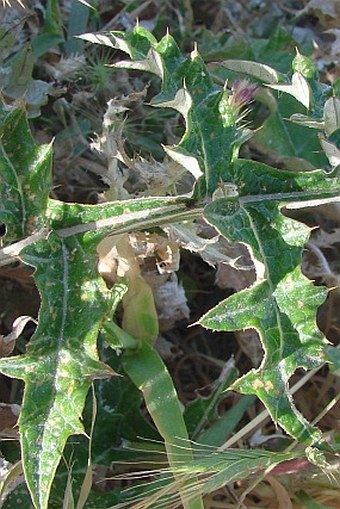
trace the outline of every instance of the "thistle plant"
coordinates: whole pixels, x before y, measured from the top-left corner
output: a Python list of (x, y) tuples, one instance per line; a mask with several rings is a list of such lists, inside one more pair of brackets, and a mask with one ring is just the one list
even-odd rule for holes
[[(259, 64), (233, 61), (249, 77), (233, 81), (231, 90), (217, 84), (195, 47), (188, 57), (184, 56), (169, 32), (158, 42), (146, 28), (137, 25), (131, 33), (85, 34), (82, 39), (124, 51), (130, 59), (115, 64), (116, 69), (126, 68), (155, 74), (160, 80), (160, 92), (150, 101), (153, 107), (174, 109), (182, 115), (186, 130), (178, 144), (164, 147), (165, 154), (192, 175), (193, 187), (191, 195), (126, 199), (90, 205), (60, 202), (49, 197), (52, 185), (52, 145), (38, 147), (32, 139), (23, 106), (1, 106), (0, 191), (1, 195), (0, 218), (7, 226), (0, 257), (6, 262), (15, 256), (35, 269), (34, 277), (41, 296), (38, 326), (24, 354), (0, 359), (0, 369), (3, 374), (25, 380), (25, 389), (19, 424), (23, 466), (26, 482), (36, 509), (47, 509), (51, 486), (66, 443), (72, 434), (85, 434), (81, 419), (87, 393), (94, 380), (114, 377), (118, 374), (98, 356), (97, 339), (100, 331), (105, 342), (121, 356), (125, 374), (142, 392), (146, 406), (163, 440), (170, 471), (150, 488), (147, 500), (131, 502), (133, 507), (177, 507), (179, 498), (185, 509), (203, 509), (202, 496), (225, 484), (237, 481), (287, 460), (304, 457), (323, 467), (326, 462), (325, 453), (333, 450), (317, 427), (309, 422), (295, 407), (289, 386), (290, 377), (300, 368), (311, 371), (327, 362), (338, 364), (340, 359), (316, 325), (316, 311), (326, 298), (327, 288), (314, 286), (302, 273), (300, 267), (303, 248), (310, 235), (310, 228), (281, 211), (340, 201), (338, 168), (316, 169), (309, 171), (285, 171), (255, 161), (238, 158), (240, 146), (253, 135), (243, 124), (244, 109), (269, 74), (272, 88), (292, 95), (308, 109), (301, 122), (308, 123), (335, 98), (332, 87), (321, 86), (315, 73), (308, 73), (300, 66), (295, 68), (291, 81)], [(276, 425), (300, 444), (300, 448), (288, 451), (272, 452), (260, 449), (219, 451), (192, 446), (172, 379), (153, 345), (154, 334), (134, 336), (115, 321), (114, 313), (119, 302), (129, 289), (126, 280), (120, 280), (109, 290), (97, 270), (97, 246), (105, 237), (185, 222), (192, 222), (202, 218), (229, 241), (247, 244), (256, 268), (256, 280), (253, 285), (229, 297), (204, 315), (198, 322), (202, 327), (220, 331), (257, 330), (265, 353), (260, 366), (237, 379), (231, 378), (225, 387), (260, 398)], [(146, 323), (153, 332), (156, 318), (150, 311), (150, 299), (140, 299), (130, 314), (136, 323)], [(328, 116), (320, 129), (329, 136)]]

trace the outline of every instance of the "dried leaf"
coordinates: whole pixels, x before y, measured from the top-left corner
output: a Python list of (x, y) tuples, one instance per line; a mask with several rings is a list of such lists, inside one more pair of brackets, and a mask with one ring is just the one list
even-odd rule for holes
[(5, 336), (0, 335), (0, 358), (9, 356), (12, 352), (15, 346), (16, 341), (23, 331), (27, 323), (30, 321), (37, 322), (29, 316), (20, 316), (14, 321), (11, 333)]
[(116, 272), (116, 278), (125, 278), (128, 282), (128, 290), (122, 299), (124, 312), (123, 314), (122, 325), (123, 329), (133, 337), (140, 340), (154, 341), (158, 335), (158, 319), (151, 287), (142, 276), (140, 267), (134, 251), (130, 243), (128, 234), (107, 237), (98, 248), (101, 257), (98, 268), (101, 274), (114, 281), (113, 273)]
[(181, 247), (191, 252), (199, 255), (205, 262), (214, 267), (219, 263), (229, 265), (237, 270), (246, 271), (251, 270), (252, 264), (247, 255), (246, 249), (242, 249), (234, 244), (232, 245), (212, 227), (204, 222), (199, 222), (191, 223), (172, 224), (162, 227), (171, 240), (178, 242)]
[(278, 503), (277, 509), (293, 509), (293, 505), (292, 504), (291, 499), (287, 490), (277, 479), (269, 475), (266, 479), (272, 487), (276, 495)]
[[(227, 288), (236, 290), (234, 291), (239, 291), (254, 283), (256, 278), (255, 273), (255, 268), (250, 259), (249, 260), (249, 266), (248, 270), (241, 271), (233, 266), (229, 264), (223, 263), (218, 263), (215, 279), (217, 286), (222, 289), (226, 289)], [(243, 258), (248, 260), (250, 257), (249, 253), (245, 252), (246, 250), (245, 246), (239, 244), (240, 254)]]
[(160, 323), (162, 331), (171, 329), (176, 321), (183, 319), (189, 319), (190, 310), (187, 304), (187, 300), (183, 286), (178, 281), (176, 274), (172, 274), (170, 278), (155, 291), (155, 301), (159, 316)]
[(143, 274), (148, 277), (148, 273), (156, 271), (162, 275), (178, 271), (180, 259), (179, 247), (177, 243), (155, 233), (141, 232), (130, 234), (130, 243), (134, 250)]

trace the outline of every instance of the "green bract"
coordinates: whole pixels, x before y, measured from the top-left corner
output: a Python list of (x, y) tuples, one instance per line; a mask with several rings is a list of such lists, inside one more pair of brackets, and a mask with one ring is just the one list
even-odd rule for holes
[(292, 68), (294, 72), (298, 72), (302, 74), (305, 78), (310, 79), (314, 78), (315, 77), (317, 73), (317, 69), (313, 62), (307, 57), (303, 55), (302, 55), (298, 52), (292, 62)]

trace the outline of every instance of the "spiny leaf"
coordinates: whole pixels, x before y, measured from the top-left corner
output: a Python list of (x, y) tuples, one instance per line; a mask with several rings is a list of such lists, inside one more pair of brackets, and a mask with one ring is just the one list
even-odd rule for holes
[[(162, 81), (160, 93), (152, 99), (151, 104), (158, 107), (167, 107), (175, 109), (183, 115), (186, 125), (186, 130), (178, 145), (164, 148), (169, 155), (192, 173), (196, 180), (201, 177), (201, 188), (203, 193), (212, 194), (221, 180), (226, 181), (230, 179), (229, 168), (237, 153), (237, 149), (241, 142), (240, 134), (236, 127), (236, 117), (230, 105), (227, 92), (215, 85), (206, 66), (195, 48), (187, 58), (182, 55), (174, 39), (170, 34), (166, 34), (158, 44), (144, 28), (136, 26), (130, 35), (122, 32), (112, 32), (105, 43), (122, 50), (129, 54), (131, 61), (122, 61), (114, 66), (147, 71), (160, 77)], [(87, 40), (97, 36), (86, 35)]]
[(51, 174), (52, 152), (50, 145), (36, 146), (30, 133), (24, 108), (20, 107), (8, 111), (0, 103), (0, 194), (1, 198), (0, 207), (0, 221), (6, 223), (6, 243), (10, 243), (30, 234), (44, 225), (44, 217), (47, 205), (48, 195), (52, 186)]
[(52, 229), (58, 231), (58, 236), (64, 238), (92, 231), (100, 231), (99, 236), (101, 236), (103, 231), (107, 234), (120, 234), (128, 231), (146, 228), (169, 222), (198, 217), (202, 212), (202, 208), (193, 206), (193, 201), (184, 195), (176, 197), (165, 197), (143, 198), (131, 200), (124, 200), (93, 205), (87, 205), (75, 203), (65, 203), (58, 200), (49, 199), (46, 214), (46, 224)]
[(325, 300), (327, 289), (313, 286), (301, 272), (300, 267), (303, 246), (309, 235), (309, 229), (304, 225), (284, 216), (281, 212), (284, 202), (310, 199), (317, 193), (339, 196), (337, 179), (327, 179), (326, 174), (320, 171), (297, 174), (279, 171), (251, 161), (238, 161), (235, 165), (235, 182), (240, 192), (240, 197), (218, 199), (205, 208), (205, 218), (231, 241), (243, 241), (250, 247), (257, 269), (258, 278), (255, 285), (232, 296), (219, 304), (200, 319), (199, 324), (215, 330), (231, 331), (255, 328), (259, 333), (266, 354), (258, 370), (252, 370), (233, 384), (234, 388), (246, 394), (255, 394), (263, 401), (274, 420), (295, 438), (308, 442), (314, 442), (320, 439), (319, 431), (311, 427), (295, 407), (289, 392), (288, 381), (297, 368), (311, 369), (324, 362), (326, 341), (316, 325), (315, 316), (317, 307)]
[(86, 33), (79, 36), (82, 39), (96, 44), (105, 45), (109, 47), (116, 48), (129, 54), (130, 57), (135, 60), (145, 58), (151, 46), (151, 44), (156, 42), (156, 40), (152, 34), (146, 29), (139, 25), (136, 29), (128, 33), (123, 32), (95, 33)]
[[(261, 129), (257, 131), (252, 140), (255, 146), (259, 148), (261, 152), (270, 154), (275, 161), (284, 163), (287, 168), (300, 171), (313, 169), (323, 167), (326, 163), (326, 159), (320, 150), (320, 143), (315, 132), (306, 127), (310, 127), (312, 122), (315, 124), (316, 119), (297, 113), (297, 108), (293, 103), (297, 103), (287, 94), (282, 95), (277, 102), (272, 95), (268, 93), (263, 95), (264, 101), (270, 109), (270, 115), (265, 121)], [(300, 120), (304, 118), (303, 122), (295, 122), (297, 115)], [(288, 121), (287, 118), (294, 121), (294, 122)]]
[(271, 67), (267, 65), (257, 62), (245, 60), (229, 59), (231, 60), (226, 60), (220, 63), (221, 66), (236, 72), (248, 75), (253, 76), (257, 79), (266, 83), (277, 83), (284, 80), (284, 76)]
[[(319, 440), (319, 432), (310, 427), (294, 406), (288, 388), (288, 379), (299, 366), (308, 369), (320, 364), (324, 356), (325, 340), (315, 324), (316, 309), (324, 301), (326, 290), (314, 287), (301, 273), (300, 267), (303, 244), (308, 240), (309, 228), (284, 216), (280, 210), (285, 203), (339, 196), (339, 180), (320, 171), (306, 172), (283, 172), (258, 163), (236, 161), (237, 145), (236, 123), (237, 109), (226, 92), (214, 84), (205, 65), (195, 49), (188, 58), (183, 58), (169, 33), (157, 44), (137, 26), (129, 36), (118, 32), (111, 33), (113, 45), (127, 52), (133, 61), (121, 62), (118, 66), (150, 71), (162, 78), (161, 91), (152, 101), (153, 106), (172, 107), (182, 114), (186, 123), (186, 132), (177, 147), (166, 147), (168, 153), (204, 184), (206, 193), (211, 195), (221, 181), (233, 184), (238, 196), (217, 200), (205, 208), (205, 218), (229, 240), (247, 244), (252, 251), (257, 268), (261, 270), (256, 285), (233, 296), (205, 315), (199, 323), (212, 329), (229, 331), (254, 327), (259, 330), (265, 350), (265, 356), (259, 370), (251, 372), (233, 385), (241, 391), (256, 394), (264, 401), (274, 419), (296, 438), (311, 442)], [(305, 87), (311, 87), (314, 101), (318, 103), (326, 92), (301, 78)], [(288, 156), (305, 155), (305, 145), (298, 143), (298, 154), (293, 144), (288, 146)], [(266, 150), (272, 141), (267, 132), (264, 139)], [(144, 57), (136, 57), (136, 51)]]
[(41, 306), (38, 327), (27, 348), (26, 354), (0, 360), (0, 370), (9, 376), (24, 379), (25, 389), (19, 425), (20, 429), (23, 466), (27, 483), (35, 506), (40, 509), (47, 507), (51, 485), (66, 442), (70, 435), (84, 432), (80, 420), (87, 392), (93, 379), (115, 375), (114, 371), (98, 360), (96, 341), (100, 327), (118, 301), (115, 289), (111, 295), (97, 269), (97, 244), (110, 232), (119, 233), (135, 228), (158, 225), (162, 221), (178, 220), (181, 216), (196, 214), (189, 206), (188, 198), (153, 198), (93, 205), (67, 204), (49, 198), (51, 147), (38, 147), (34, 144), (24, 112), (21, 107), (7, 112), (3, 111), (0, 169), (3, 176), (0, 189), (2, 202), (0, 219), (6, 223), (8, 240), (15, 240), (31, 233), (38, 227), (52, 232), (46, 240), (38, 240), (23, 248), (20, 253), (21, 260), (37, 269), (34, 275), (41, 298)]
[(87, 392), (94, 378), (111, 376), (115, 373), (109, 367), (98, 361), (96, 347), (97, 334), (102, 321), (111, 309), (110, 294), (96, 269), (96, 243), (88, 235), (85, 244), (74, 237), (64, 240), (52, 233), (47, 242), (41, 241), (26, 249), (22, 254), (22, 260), (36, 267), (35, 278), (42, 300), (39, 316), (39, 325), (27, 348), (27, 354), (0, 360), (0, 370), (9, 376), (20, 378), (25, 381), (25, 391), (19, 423), (21, 437), (22, 457), (26, 480), (36, 507), (46, 508), (52, 481), (67, 439), (71, 434), (84, 433), (80, 419)]
[(114, 293), (111, 303), (111, 295), (98, 272), (96, 248), (101, 239), (111, 231), (125, 231), (133, 226), (158, 224), (163, 217), (186, 213), (187, 199), (157, 198), (103, 204), (98, 206), (70, 204), (49, 200), (46, 223), (52, 231), (47, 241), (39, 241), (21, 251), (21, 260), (37, 269), (34, 276), (41, 295), (41, 305), (38, 328), (31, 339), (25, 355), (0, 360), (0, 370), (9, 376), (22, 378), (26, 384), (21, 415), (19, 422), (23, 462), (26, 480), (36, 507), (42, 509), (47, 507), (50, 488), (67, 439), (71, 434), (83, 433), (80, 419), (89, 385), (94, 378), (111, 376), (115, 373), (97, 359), (96, 340), (103, 321), (112, 310), (112, 303), (117, 304)]

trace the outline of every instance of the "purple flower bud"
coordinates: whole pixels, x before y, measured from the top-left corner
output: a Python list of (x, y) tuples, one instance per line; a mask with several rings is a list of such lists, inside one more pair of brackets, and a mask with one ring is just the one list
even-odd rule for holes
[(236, 113), (244, 106), (251, 102), (255, 93), (259, 89), (255, 83), (252, 83), (245, 79), (236, 79), (232, 87), (232, 94), (230, 97), (230, 103), (233, 108)]

